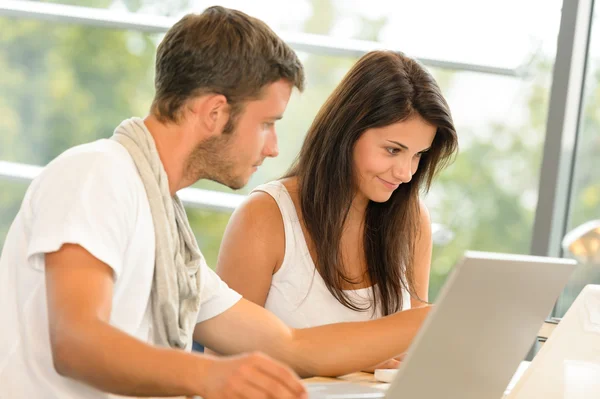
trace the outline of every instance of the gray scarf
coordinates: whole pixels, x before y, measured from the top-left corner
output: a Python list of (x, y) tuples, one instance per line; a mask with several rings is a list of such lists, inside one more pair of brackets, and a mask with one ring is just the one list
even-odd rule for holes
[(177, 195), (171, 197), (167, 176), (159, 156), (152, 136), (140, 118), (132, 118), (122, 122), (115, 130), (112, 139), (124, 146), (132, 157), (145, 188), (149, 203), (155, 232), (155, 266), (151, 296), (153, 341), (156, 345), (175, 348), (190, 349), (193, 330), (200, 305), (201, 267), (205, 262), (192, 231), (183, 206)]

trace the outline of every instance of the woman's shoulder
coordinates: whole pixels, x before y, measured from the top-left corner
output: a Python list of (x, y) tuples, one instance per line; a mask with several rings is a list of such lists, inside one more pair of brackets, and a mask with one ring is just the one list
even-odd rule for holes
[(278, 212), (285, 210), (280, 208), (289, 206), (286, 198), (289, 196), (294, 204), (296, 203), (295, 186), (292, 179), (282, 179), (268, 182), (260, 185), (253, 189), (246, 199), (239, 208), (248, 209), (260, 212)]
[(430, 214), (428, 209), (425, 203), (422, 199), (419, 199), (419, 226), (421, 229), (424, 228), (429, 228), (430, 230), (431, 221)]
[(290, 195), (291, 197), (292, 195), (296, 197), (298, 196), (298, 179), (295, 175), (291, 177), (287, 177), (279, 180), (277, 181), (284, 186)]
[(298, 178), (295, 176), (285, 178), (278, 181), (286, 190), (289, 196), (293, 203), (297, 213), (300, 215), (300, 198)]
[(239, 237), (236, 241), (237, 250), (244, 251), (238, 247), (240, 245), (254, 248), (249, 248), (249, 252), (261, 247), (262, 256), (271, 260), (275, 259), (279, 261), (283, 258), (284, 248), (284, 225), (282, 215), (275, 199), (269, 194), (263, 191), (252, 191), (247, 197), (234, 211), (229, 221), (224, 237), (224, 242), (227, 243), (229, 238), (234, 237)]
[(284, 215), (286, 219), (298, 212), (298, 204), (297, 179), (294, 177), (278, 180), (276, 180), (260, 185), (254, 189), (236, 210), (231, 218), (236, 220), (241, 218), (247, 223), (258, 224), (260, 229), (270, 233), (282, 231)]
[(269, 190), (267, 185), (262, 185), (253, 190), (234, 212), (234, 216), (241, 215), (244, 219), (253, 224), (257, 222), (265, 227), (268, 227), (273, 224), (282, 223), (281, 213), (275, 197), (276, 195), (273, 189)]

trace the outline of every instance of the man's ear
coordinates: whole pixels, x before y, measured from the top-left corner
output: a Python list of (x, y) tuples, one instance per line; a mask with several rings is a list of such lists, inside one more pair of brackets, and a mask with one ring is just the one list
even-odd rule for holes
[(196, 98), (191, 106), (191, 110), (200, 125), (212, 134), (220, 134), (227, 122), (229, 117), (229, 111), (230, 107), (225, 96), (221, 94), (214, 94), (212, 93)]

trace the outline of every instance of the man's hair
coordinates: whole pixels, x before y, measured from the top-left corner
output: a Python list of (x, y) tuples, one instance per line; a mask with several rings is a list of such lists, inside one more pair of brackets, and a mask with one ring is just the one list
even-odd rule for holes
[(295, 52), (262, 21), (235, 10), (215, 6), (207, 9), (201, 14), (188, 14), (171, 27), (158, 47), (155, 68), (155, 87), (156, 93), (150, 110), (160, 121), (177, 123), (181, 116), (181, 111), (187, 100), (209, 93), (223, 94), (226, 98), (230, 107), (229, 121), (224, 131), (232, 131), (236, 117), (243, 108), (245, 102), (260, 98), (264, 87), (283, 78), (302, 91), (304, 87), (304, 69)]

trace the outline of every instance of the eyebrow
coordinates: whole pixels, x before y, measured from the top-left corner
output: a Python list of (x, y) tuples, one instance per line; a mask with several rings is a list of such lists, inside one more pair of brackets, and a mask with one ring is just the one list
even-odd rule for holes
[[(390, 140), (386, 140), (389, 142), (399, 146), (400, 147), (406, 150), (409, 150), (409, 148), (405, 145), (395, 141)], [(423, 153), (429, 150), (430, 150), (431, 146), (419, 152), (422, 153)]]

